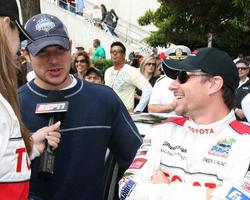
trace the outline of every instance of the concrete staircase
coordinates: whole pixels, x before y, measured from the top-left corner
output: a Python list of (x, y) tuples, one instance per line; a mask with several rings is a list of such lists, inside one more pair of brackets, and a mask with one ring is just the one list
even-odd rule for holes
[(101, 44), (105, 49), (107, 54), (107, 58), (111, 58), (109, 52), (111, 43), (115, 41), (119, 41), (123, 42), (127, 49), (127, 57), (131, 51), (137, 51), (144, 55), (151, 54), (151, 48), (144, 43), (143, 40), (149, 33), (145, 31), (142, 31), (139, 33), (130, 29), (129, 33), (125, 26), (118, 23), (116, 30), (118, 37), (113, 36), (105, 32), (105, 31), (94, 25), (94, 21), (88, 13), (86, 13), (82, 16), (77, 15), (67, 10), (61, 8), (57, 5), (57, 1), (51, 0), (41, 0), (41, 12), (51, 14), (56, 16), (63, 21), (67, 28), (68, 28), (69, 34), (72, 40), (72, 44), (73, 46), (72, 50), (74, 53), (76, 46), (83, 46), (87, 52), (92, 46), (93, 40), (98, 38), (101, 42)]

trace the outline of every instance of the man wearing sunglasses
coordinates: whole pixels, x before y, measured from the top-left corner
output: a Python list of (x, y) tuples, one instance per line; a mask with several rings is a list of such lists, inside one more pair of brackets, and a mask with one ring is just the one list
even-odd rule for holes
[(147, 199), (156, 200), (180, 200), (184, 199), (201, 200), (211, 199), (215, 200), (224, 199), (250, 199), (250, 134), (250, 127), (236, 120), (233, 109), (234, 93), (239, 83), (238, 71), (233, 61), (227, 53), (215, 48), (201, 48), (196, 50), (184, 60), (180, 61), (174, 60), (164, 60), (162, 65), (167, 76), (174, 79), (170, 86), (176, 98), (176, 105), (175, 112), (186, 117), (170, 118), (164, 123), (153, 127), (151, 132), (144, 137), (144, 142), (138, 151), (136, 156), (133, 162), (125, 173), (123, 178), (119, 183), (119, 192), (120, 198), (128, 200), (132, 199), (141, 200)]

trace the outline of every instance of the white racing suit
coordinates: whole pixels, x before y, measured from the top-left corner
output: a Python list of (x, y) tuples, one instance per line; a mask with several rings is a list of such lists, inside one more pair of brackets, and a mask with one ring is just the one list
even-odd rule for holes
[[(192, 120), (185, 118), (170, 118), (165, 123), (155, 126), (149, 134), (145, 137), (142, 145), (138, 151), (136, 156), (133, 162), (125, 173), (123, 178), (119, 181), (119, 195), (121, 200), (201, 200), (206, 199), (206, 192), (207, 188), (213, 188), (212, 197), (213, 200), (223, 199), (238, 200), (243, 200), (250, 199), (250, 127), (247, 125), (235, 120), (234, 112), (230, 112), (225, 118), (215, 123), (207, 125), (197, 125)], [(169, 179), (171, 183), (151, 184), (151, 176), (160, 169)]]

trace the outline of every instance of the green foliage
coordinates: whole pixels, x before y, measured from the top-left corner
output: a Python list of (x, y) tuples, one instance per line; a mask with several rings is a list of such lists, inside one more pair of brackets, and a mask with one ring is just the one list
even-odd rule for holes
[(112, 66), (112, 64), (111, 60), (107, 59), (105, 59), (99, 58), (101, 59), (93, 60), (91, 61), (93, 66), (99, 69), (102, 73), (103, 75), (105, 71), (105, 70), (110, 67)]
[(143, 16), (138, 19), (138, 23), (141, 25), (147, 25), (152, 23), (159, 29), (144, 40), (151, 46), (166, 46), (169, 42), (179, 44), (184, 44), (197, 47), (207, 45), (207, 35), (212, 32), (213, 36), (213, 46), (230, 49), (236, 48), (242, 46), (250, 45), (250, 0), (185, 0), (187, 1), (179, 0), (157, 0), (160, 4), (159, 8), (155, 11), (149, 10)]

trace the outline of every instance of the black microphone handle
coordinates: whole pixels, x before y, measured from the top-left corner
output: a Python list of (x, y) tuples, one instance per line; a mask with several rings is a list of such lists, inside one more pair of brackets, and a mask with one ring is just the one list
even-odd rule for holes
[[(44, 151), (41, 156), (40, 159), (39, 170), (39, 174), (44, 178), (50, 178), (54, 173), (54, 162), (55, 156), (52, 149), (50, 145), (49, 145), (47, 140), (45, 140), (45, 147)], [(54, 115), (52, 115), (49, 120), (49, 126), (53, 124), (54, 124)]]

